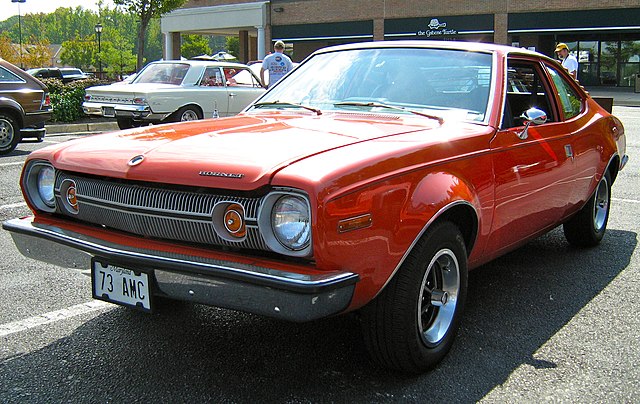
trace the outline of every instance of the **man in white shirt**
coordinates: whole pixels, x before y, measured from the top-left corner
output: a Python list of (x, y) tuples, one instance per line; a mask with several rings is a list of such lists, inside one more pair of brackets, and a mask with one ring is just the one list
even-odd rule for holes
[(263, 60), (260, 72), (260, 78), (264, 86), (265, 82), (264, 71), (269, 70), (269, 82), (268, 87), (271, 87), (279, 80), (290, 71), (292, 70), (293, 66), (292, 62), (288, 56), (283, 53), (285, 46), (282, 41), (276, 41), (274, 45), (274, 53), (266, 56)]
[(570, 54), (568, 47), (565, 43), (559, 43), (556, 47), (555, 51), (562, 60), (562, 66), (572, 75), (574, 79), (577, 79), (578, 63), (576, 57)]

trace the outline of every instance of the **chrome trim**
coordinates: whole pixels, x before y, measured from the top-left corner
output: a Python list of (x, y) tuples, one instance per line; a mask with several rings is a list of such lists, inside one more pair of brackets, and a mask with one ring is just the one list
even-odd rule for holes
[(272, 211), (275, 204), (282, 196), (293, 196), (301, 198), (306, 202), (309, 213), (309, 226), (312, 227), (313, 219), (313, 215), (308, 195), (300, 190), (287, 188), (278, 188), (264, 197), (260, 205), (257, 216), (258, 225), (261, 235), (265, 242), (272, 251), (285, 255), (297, 257), (308, 257), (312, 255), (312, 249), (313, 235), (310, 228), (309, 242), (306, 246), (298, 250), (293, 250), (283, 245), (276, 236), (273, 229)]
[(86, 270), (91, 269), (91, 258), (96, 257), (131, 268), (141, 269), (153, 275), (159, 288), (154, 294), (180, 300), (191, 301), (294, 321), (306, 321), (324, 317), (341, 312), (349, 305), (359, 276), (350, 272), (329, 272), (325, 274), (312, 275), (287, 271), (278, 268), (213, 259), (204, 257), (125, 246), (52, 225), (37, 223), (31, 218), (6, 220), (2, 227), (10, 232), (19, 251), (27, 257), (64, 267)]
[[(437, 219), (444, 213), (454, 206), (460, 205), (462, 204), (470, 206), (476, 213), (477, 217), (477, 212), (475, 208), (472, 204), (465, 200), (458, 200), (460, 201), (455, 201), (448, 204), (443, 207), (437, 212), (431, 218), (425, 225), (414, 240), (406, 251), (394, 270), (380, 290), (377, 292), (376, 296), (380, 294), (395, 275), (400, 268), (419, 240), (423, 235), (432, 223)], [(467, 251), (468, 255), (472, 251)], [(477, 239), (477, 233), (476, 236)]]
[(622, 158), (620, 164), (619, 170), (622, 170), (626, 165), (629, 159), (628, 155), (625, 154)]
[[(167, 188), (159, 188), (125, 182), (120, 183), (80, 176), (65, 172), (58, 172), (55, 189), (58, 206), (62, 204), (61, 183), (68, 178), (76, 183), (76, 197), (78, 201), (78, 213), (72, 216), (64, 210), (58, 208), (58, 213), (86, 222), (111, 228), (142, 236), (185, 242), (271, 251), (268, 244), (263, 238), (258, 229), (257, 221), (259, 205), (263, 202), (261, 198), (226, 196), (192, 191), (174, 190)], [(215, 205), (222, 201), (242, 204), (245, 210), (247, 233), (243, 239), (231, 239), (220, 234), (212, 224), (212, 215)]]

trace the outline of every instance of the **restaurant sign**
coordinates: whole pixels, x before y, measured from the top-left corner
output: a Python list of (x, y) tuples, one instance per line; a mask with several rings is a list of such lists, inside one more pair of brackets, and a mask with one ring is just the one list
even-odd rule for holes
[(419, 36), (423, 36), (430, 37), (434, 36), (453, 35), (457, 35), (459, 31), (451, 29), (446, 29), (448, 23), (444, 22), (440, 22), (436, 17), (430, 20), (428, 27), (428, 30), (418, 30), (416, 34)]

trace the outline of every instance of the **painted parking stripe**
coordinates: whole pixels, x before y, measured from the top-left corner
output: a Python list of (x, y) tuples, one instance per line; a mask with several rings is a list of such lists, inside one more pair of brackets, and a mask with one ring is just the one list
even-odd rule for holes
[(87, 302), (66, 308), (10, 323), (0, 324), (0, 337), (7, 336), (34, 328), (75, 317), (81, 315), (116, 307), (112, 304), (97, 300)]
[(618, 202), (635, 203), (637, 204), (640, 203), (640, 200), (631, 199), (617, 198), (610, 198), (614, 201)]
[(24, 202), (20, 202), (20, 203), (9, 204), (5, 205), (0, 205), (0, 210), (10, 209), (20, 207), (25, 207), (28, 205)]
[(24, 161), (20, 161), (22, 162), (16, 162), (4, 163), (0, 163), (0, 167), (13, 166), (20, 166), (24, 164)]

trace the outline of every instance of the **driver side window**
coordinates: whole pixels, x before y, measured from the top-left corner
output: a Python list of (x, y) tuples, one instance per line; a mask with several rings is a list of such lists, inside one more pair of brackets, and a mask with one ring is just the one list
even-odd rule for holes
[(550, 100), (550, 94), (547, 86), (541, 73), (540, 64), (524, 60), (511, 59), (508, 61), (507, 78), (507, 88), (505, 104), (505, 110), (503, 116), (502, 129), (523, 126), (522, 114), (530, 108), (536, 108), (546, 112), (548, 118), (547, 122), (556, 122), (557, 120), (554, 114)]

